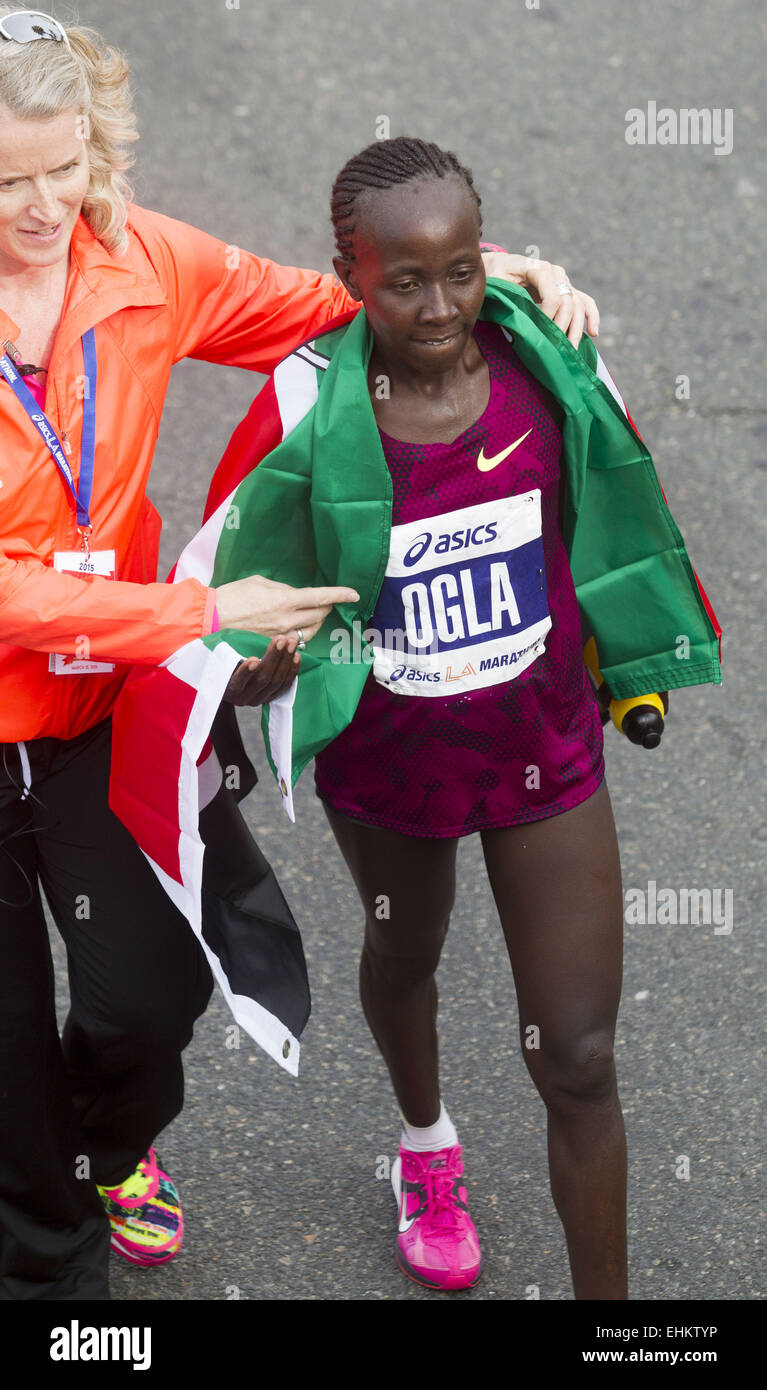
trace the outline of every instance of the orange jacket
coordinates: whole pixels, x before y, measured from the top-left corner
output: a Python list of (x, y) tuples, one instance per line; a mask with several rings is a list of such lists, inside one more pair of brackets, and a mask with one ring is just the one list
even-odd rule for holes
[[(130, 664), (159, 664), (181, 645), (210, 632), (215, 592), (192, 578), (172, 587), (156, 581), (161, 520), (145, 493), (172, 364), (187, 356), (268, 373), (300, 339), (355, 303), (332, 276), (277, 265), (230, 246), (182, 222), (133, 205), (129, 208), (129, 248), (121, 259), (111, 257), (80, 216), (74, 231), (64, 307), (46, 380), (45, 411), (63, 443), (77, 479), (82, 419), (82, 332), (95, 326), (98, 372), (91, 548), (116, 550), (117, 580), (60, 574), (52, 568), (54, 551), (79, 549), (74, 504), (46, 446), (8, 384), (0, 375), (0, 743), (49, 736), (72, 738), (108, 715)], [(48, 654), (81, 652), (85, 634), (91, 658), (122, 662), (110, 674), (50, 675)], [(0, 308), (0, 342), (15, 339), (20, 327)]]

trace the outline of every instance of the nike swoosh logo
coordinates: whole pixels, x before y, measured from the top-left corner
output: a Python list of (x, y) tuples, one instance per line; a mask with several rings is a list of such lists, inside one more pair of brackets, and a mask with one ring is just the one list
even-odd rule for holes
[(399, 1210), (398, 1229), (399, 1233), (406, 1233), (412, 1226), (420, 1213), (418, 1210), (411, 1215), (407, 1215), (408, 1196), (412, 1189), (411, 1185), (404, 1182), (401, 1173), (401, 1160), (397, 1157), (392, 1168), (392, 1181), (398, 1201)]
[(508, 457), (532, 432), (532, 426), (526, 433), (504, 450), (491, 458), (485, 457), (483, 447), (477, 459), (477, 466), (480, 471), (489, 471), (495, 467)]
[(407, 1217), (406, 1212), (407, 1194), (403, 1194), (402, 1209), (398, 1225), (398, 1229), (399, 1233), (406, 1233), (412, 1226), (417, 1216)]

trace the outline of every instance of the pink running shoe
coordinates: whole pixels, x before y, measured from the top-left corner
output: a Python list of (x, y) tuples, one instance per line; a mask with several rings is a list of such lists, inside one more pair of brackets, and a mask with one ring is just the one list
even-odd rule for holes
[(482, 1261), (478, 1237), (468, 1211), (466, 1190), (461, 1180), (463, 1172), (461, 1145), (436, 1151), (416, 1152), (400, 1147), (398, 1157), (392, 1166), (391, 1180), (398, 1203), (399, 1223), (397, 1242), (397, 1263), (405, 1274), (419, 1284), (439, 1290), (455, 1290), (471, 1287), (479, 1281)]
[(97, 1186), (111, 1226), (111, 1247), (129, 1260), (140, 1265), (150, 1266), (168, 1261), (177, 1255), (183, 1243), (183, 1216), (177, 1190), (151, 1146), (148, 1152), (131, 1175), (118, 1187), (109, 1188)]

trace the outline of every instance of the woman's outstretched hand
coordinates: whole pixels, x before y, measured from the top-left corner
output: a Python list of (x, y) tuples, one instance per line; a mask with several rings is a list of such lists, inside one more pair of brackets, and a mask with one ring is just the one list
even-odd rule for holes
[[(577, 348), (585, 326), (589, 336), (597, 337), (599, 326), (599, 311), (593, 298), (570, 285), (569, 276), (563, 267), (535, 258), (498, 251), (483, 252), (483, 260), (487, 277), (506, 278), (528, 290), (546, 315), (552, 319)], [(562, 292), (561, 285), (570, 286), (571, 291)]]
[(226, 702), (239, 706), (257, 706), (271, 702), (287, 691), (298, 673), (300, 665), (300, 656), (297, 650), (298, 639), (281, 636), (271, 641), (262, 659), (252, 657), (240, 663), (230, 679), (223, 697)]
[(256, 575), (219, 586), (216, 590), (216, 606), (220, 629), (242, 629), (271, 637), (302, 632), (304, 640), (308, 641), (314, 636), (332, 608), (337, 604), (358, 602), (360, 596), (353, 588), (340, 587), (293, 588), (289, 585)]

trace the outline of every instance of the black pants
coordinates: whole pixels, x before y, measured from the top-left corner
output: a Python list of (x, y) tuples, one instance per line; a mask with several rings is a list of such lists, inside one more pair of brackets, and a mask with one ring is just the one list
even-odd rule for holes
[[(213, 981), (206, 959), (186, 921), (167, 898), (133, 840), (108, 807), (110, 720), (68, 742), (47, 738), (0, 748), (0, 1299), (107, 1299), (109, 1227), (94, 1184), (114, 1185), (128, 1177), (157, 1134), (180, 1110), (184, 1099), (181, 1053), (209, 999)], [(60, 1041), (55, 1021), (52, 965), (38, 879), (67, 949), (71, 1007)], [(31, 775), (25, 775), (24, 749)]]

